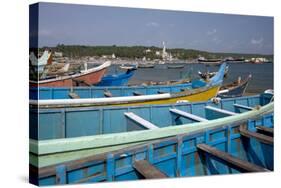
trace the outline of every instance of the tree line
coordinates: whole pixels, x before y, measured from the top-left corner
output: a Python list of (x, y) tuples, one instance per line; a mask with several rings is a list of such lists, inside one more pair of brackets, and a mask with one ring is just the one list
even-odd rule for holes
[[(160, 59), (163, 57), (156, 54), (158, 50), (161, 54), (163, 49), (155, 46), (119, 46), (115, 45), (109, 46), (96, 46), (74, 45), (69, 45), (59, 44), (54, 47), (43, 47), (38, 50), (42, 51), (45, 49), (50, 49), (48, 50), (62, 52), (64, 56), (76, 58), (86, 56), (94, 56), (101, 57), (105, 55), (108, 56), (115, 54), (116, 57), (133, 59), (138, 58), (142, 58), (144, 57), (152, 59)], [(243, 58), (260, 57), (264, 57), (269, 59), (273, 59), (273, 55), (249, 54), (227, 53), (218, 53), (202, 51), (192, 49), (174, 48), (172, 49), (167, 49), (166, 51), (172, 54), (173, 57), (183, 60), (190, 59), (195, 59), (201, 56), (208, 58), (220, 58), (231, 57), (238, 58), (245, 57)], [(145, 51), (150, 48), (150, 52)]]

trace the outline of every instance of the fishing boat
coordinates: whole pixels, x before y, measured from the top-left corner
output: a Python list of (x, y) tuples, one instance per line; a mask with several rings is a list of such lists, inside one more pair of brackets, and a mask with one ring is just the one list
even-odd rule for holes
[(167, 68), (170, 69), (180, 69), (184, 68), (184, 65), (167, 65)]
[(35, 81), (30, 80), (30, 86), (33, 87), (68, 87), (80, 85), (89, 86), (96, 84), (101, 81), (102, 78), (105, 73), (107, 68), (112, 64), (109, 60), (101, 65), (100, 66), (85, 70), (83, 70), (78, 73), (71, 75), (62, 76)]
[[(217, 72), (212, 72), (206, 71), (208, 72), (203, 73), (200, 71), (198, 71), (198, 75), (203, 79), (207, 79), (211, 78), (215, 75), (216, 75)], [(229, 66), (226, 66), (224, 74), (224, 77), (226, 77), (228, 73), (229, 69)]]
[(190, 80), (183, 80), (177, 81), (172, 83), (174, 84), (169, 83), (169, 85), (159, 85), (155, 84), (151, 85), (152, 84), (137, 86), (125, 86), (117, 87), (113, 86), (107, 87), (62, 87), (58, 88), (50, 87), (40, 87), (30, 88), (30, 99), (36, 100), (39, 99), (45, 100), (46, 99), (61, 99), (84, 98), (91, 98), (114, 97), (128, 96), (141, 95), (149, 95), (165, 93), (175, 93), (183, 91), (187, 89), (194, 89), (206, 86), (207, 84), (212, 86), (221, 84), (223, 79), (223, 75), (226, 65), (227, 64), (222, 64), (216, 76), (213, 77), (209, 80), (205, 81), (197, 80), (190, 82)]
[(245, 80), (241, 81), (241, 77), (239, 77), (237, 81), (229, 84), (223, 85), (220, 90), (217, 96), (221, 98), (225, 98), (238, 97), (243, 96), (247, 88), (249, 82), (252, 76), (251, 73)]
[(134, 146), (127, 147), (116, 151), (106, 152), (102, 154), (92, 154), (83, 158), (41, 167), (30, 165), (30, 182), (40, 186), (49, 185), (70, 184), (111, 181), (116, 181), (181, 177), (205, 176), (223, 174), (236, 174), (248, 172), (268, 172), (273, 171), (273, 149), (274, 145), (273, 138), (273, 116), (270, 114), (262, 116), (258, 119), (237, 123), (227, 123), (221, 126), (213, 126), (212, 128), (197, 130), (193, 130), (187, 133), (180, 134), (175, 136)]
[(224, 59), (225, 62), (236, 63), (244, 63), (245, 62), (245, 58), (241, 57), (242, 58), (239, 58), (228, 57)]
[(214, 58), (207, 59), (203, 57), (200, 57), (197, 59), (198, 63), (206, 64), (204, 65), (209, 66), (218, 66), (222, 63), (222, 59), (218, 59)]
[(144, 64), (143, 62), (142, 64), (138, 64), (138, 68), (154, 68), (154, 64), (150, 63)]
[(108, 97), (100, 98), (86, 98), (64, 99), (42, 100), (30, 100), (31, 107), (48, 108), (53, 107), (57, 108), (62, 107), (68, 108), (75, 107), (102, 106), (110, 105), (113, 106), (134, 106), (138, 105), (161, 104), (171, 104), (179, 102), (186, 102), (205, 101), (210, 99), (216, 96), (218, 92), (221, 85), (210, 86), (208, 85), (203, 87), (194, 89), (188, 89), (180, 92), (172, 93), (167, 93), (148, 95), (143, 95), (135, 94), (135, 96), (112, 97), (108, 93)]
[[(65, 108), (55, 109), (30, 109), (30, 163), (35, 166), (42, 167), (79, 159), (88, 156), (116, 150), (138, 144), (146, 143), (150, 141), (192, 132), (206, 130), (210, 128), (219, 127), (256, 118), (262, 115), (273, 113), (273, 95), (269, 93), (264, 93), (260, 95), (252, 96), (209, 101), (193, 103), (181, 103), (170, 105), (153, 105), (141, 106), (119, 107), (109, 107), (97, 108), (93, 107), (85, 108), (77, 108), (69, 109)], [(265, 125), (267, 122), (261, 122)]]
[(125, 73), (109, 75), (104, 76), (101, 81), (97, 84), (95, 85), (98, 86), (120, 86), (127, 85), (130, 78), (134, 75), (134, 70), (135, 72), (136, 68), (130, 68), (132, 69), (128, 69)]
[(121, 69), (127, 70), (137, 68), (137, 65), (127, 65), (123, 64), (118, 67)]

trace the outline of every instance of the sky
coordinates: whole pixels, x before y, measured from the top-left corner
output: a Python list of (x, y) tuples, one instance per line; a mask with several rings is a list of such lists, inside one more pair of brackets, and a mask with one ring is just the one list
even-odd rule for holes
[(59, 44), (71, 45), (75, 44), (80, 45), (107, 45), (130, 46), (137, 45), (162, 47), (162, 41), (165, 41), (167, 48), (180, 48), (201, 50), (213, 52), (248, 53), (273, 54), (273, 17), (235, 15), (225, 14), (202, 13), (183, 11), (175, 11), (144, 9), (109, 7), (86, 5), (63, 4), (49, 3), (39, 3), (39, 47), (48, 46), (50, 47)]

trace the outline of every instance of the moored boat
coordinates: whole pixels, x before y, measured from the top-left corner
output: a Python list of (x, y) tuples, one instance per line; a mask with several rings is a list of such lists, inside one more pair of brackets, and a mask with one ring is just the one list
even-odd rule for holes
[(134, 70), (135, 72), (136, 68), (132, 68), (130, 69), (129, 69), (124, 73), (109, 75), (104, 76), (98, 84), (95, 85), (97, 86), (120, 86), (127, 85), (130, 78), (134, 75)]
[(154, 68), (154, 64), (150, 63), (145, 63), (147, 64), (143, 63), (140, 63), (142, 64), (138, 64), (138, 68)]
[(30, 164), (30, 181), (38, 185), (70, 184), (91, 182), (114, 181), (176, 177), (184, 177), (220, 174), (236, 174), (246, 172), (264, 172), (273, 171), (273, 116), (270, 114), (257, 119), (239, 123), (231, 123), (211, 128), (188, 132), (168, 138), (150, 142), (143, 144), (120, 149), (118, 151), (108, 152), (101, 154), (92, 154), (78, 159), (46, 166), (40, 167)]
[(167, 65), (167, 68), (170, 69), (180, 69), (184, 68), (184, 65)]
[(191, 82), (188, 80), (181, 80), (170, 83), (161, 83), (164, 84), (169, 84), (167, 85), (159, 85), (156, 83), (153, 84), (149, 83), (145, 85), (138, 86), (134, 86), (108, 87), (64, 87), (58, 88), (50, 87), (46, 87), (30, 88), (30, 99), (72, 99), (71, 93), (75, 93), (80, 98), (90, 98), (115, 97), (127, 96), (140, 95), (150, 95), (162, 93), (173, 93), (180, 92), (187, 89), (193, 89), (205, 86), (208, 84), (211, 85), (217, 85), (222, 83), (222, 79), (226, 64), (222, 64), (216, 76), (207, 81), (197, 80)]
[(237, 97), (243, 96), (247, 88), (249, 82), (252, 76), (251, 73), (245, 80), (241, 81), (241, 77), (239, 77), (237, 81), (229, 84), (223, 85), (220, 90), (218, 94), (218, 97), (222, 98), (226, 98)]
[(31, 109), (30, 112), (30, 140), (32, 157), (34, 161), (37, 154), (41, 156), (39, 166), (45, 166), (64, 161), (77, 159), (87, 155), (102, 153), (106, 151), (119, 149), (134, 144), (167, 137), (196, 130), (202, 130), (204, 129), (248, 120), (255, 117), (273, 112), (273, 94), (265, 93), (260, 95), (254, 96), (226, 99), (195, 103), (182, 103), (170, 105), (134, 106), (126, 107), (80, 108), (68, 109), (64, 108), (58, 109)]
[(205, 101), (210, 99), (216, 96), (218, 92), (221, 84), (213, 86), (208, 85), (200, 88), (192, 89), (188, 89), (180, 92), (172, 93), (168, 93), (148, 95), (140, 95), (136, 94), (135, 96), (111, 97), (109, 92), (108, 97), (102, 98), (90, 98), (64, 99), (42, 100), (30, 100), (30, 105), (36, 107), (42, 108), (46, 108), (55, 107), (55, 108), (64, 107), (70, 108), (71, 107), (77, 107), (100, 106), (104, 106), (108, 105), (115, 106), (133, 106), (137, 105), (160, 104), (171, 104), (179, 102), (188, 102)]
[(29, 82), (31, 87), (68, 87), (80, 85), (85, 85), (90, 86), (96, 84), (101, 81), (102, 78), (106, 71), (106, 69), (112, 64), (108, 61), (100, 65), (100, 66), (85, 70), (81, 71), (72, 75), (61, 76), (53, 78), (46, 79), (44, 80), (34, 81), (30, 80)]

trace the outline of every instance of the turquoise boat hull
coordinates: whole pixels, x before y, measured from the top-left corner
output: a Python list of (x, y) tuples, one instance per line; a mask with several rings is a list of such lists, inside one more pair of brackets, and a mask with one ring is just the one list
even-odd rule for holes
[[(241, 168), (246, 164), (235, 165), (229, 161), (222, 160), (220, 156), (211, 155), (201, 150), (199, 145), (205, 144), (219, 151), (230, 155), (239, 160), (258, 168), (254, 172), (273, 171), (274, 166), (273, 159), (273, 144), (265, 143), (257, 139), (244, 137), (239, 131), (240, 124), (230, 124), (221, 127), (205, 130), (190, 134), (184, 134), (140, 145), (98, 155), (91, 156), (81, 159), (40, 168), (30, 165), (30, 182), (41, 186), (46, 185), (69, 184), (97, 182), (112, 181), (122, 181), (144, 179), (145, 177), (136, 166), (137, 162), (143, 161), (147, 161), (155, 170), (169, 178), (176, 177), (182, 177), (205, 176), (223, 174), (237, 174), (247, 172), (252, 172), (253, 168)], [(260, 119), (248, 120), (246, 123), (248, 131), (255, 133), (258, 131), (255, 127), (262, 126), (269, 128), (273, 128), (273, 114), (265, 115)]]
[(98, 86), (120, 86), (127, 85), (129, 80), (134, 74), (134, 71), (137, 69), (129, 69), (131, 70), (127, 70), (126, 73), (119, 74), (113, 75), (107, 75), (102, 78), (101, 82), (99, 82), (99, 83), (95, 85)]
[(226, 116), (224, 114), (216, 113), (205, 109), (206, 106), (212, 106), (217, 108), (240, 113), (248, 110), (234, 107), (234, 103), (251, 107), (262, 106), (269, 103), (272, 97), (272, 94), (260, 94), (262, 95), (225, 99), (222, 100), (217, 104), (211, 101), (204, 102), (182, 103), (171, 105), (152, 105), (129, 107), (102, 107), (98, 108), (94, 107), (82, 108), (74, 108), (66, 109), (68, 108), (48, 109), (30, 109), (30, 139), (41, 140), (64, 138), (68, 138), (106, 134), (118, 133), (139, 130), (146, 130), (146, 128), (133, 122), (125, 116), (125, 112), (131, 112), (152, 123), (158, 127), (163, 128), (171, 126), (193, 123), (197, 121), (186, 118), (177, 118), (177, 116), (170, 111), (171, 108), (175, 108), (187, 112), (191, 113), (196, 116), (210, 120), (221, 118)]

